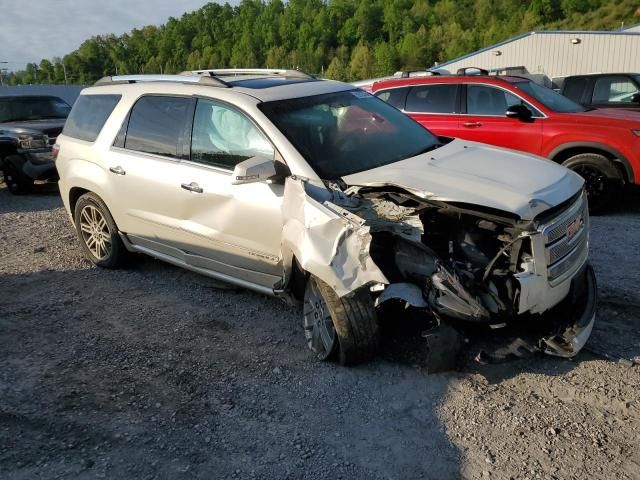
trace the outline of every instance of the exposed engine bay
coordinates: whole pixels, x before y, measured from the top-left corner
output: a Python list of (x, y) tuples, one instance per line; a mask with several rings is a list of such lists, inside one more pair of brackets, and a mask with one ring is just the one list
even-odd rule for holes
[[(392, 301), (403, 303), (405, 308), (419, 309), (439, 323), (445, 321), (449, 324), (483, 324), (497, 330), (538, 317), (523, 309), (521, 277), (531, 274), (534, 269), (534, 260), (532, 236), (538, 234), (535, 222), (522, 221), (503, 212), (421, 198), (403, 189), (391, 186), (378, 187), (350, 187), (343, 189), (332, 188), (334, 195), (330, 206), (344, 218), (359, 219), (370, 235), (369, 255), (388, 281), (385, 285), (373, 286), (376, 307)], [(574, 342), (575, 336), (588, 337), (593, 323), (574, 326), (565, 313), (561, 316), (570, 321), (566, 324), (556, 322), (553, 331), (529, 344), (518, 338), (517, 348), (532, 351), (542, 351), (555, 355), (569, 357), (576, 354), (584, 342)], [(549, 304), (547, 310), (557, 306)]]
[(359, 188), (348, 191), (352, 194), (340, 203), (343, 208), (363, 218), (370, 229), (372, 240), (370, 248), (371, 257), (391, 283), (377, 299), (378, 304), (393, 298), (402, 299), (414, 307), (430, 309), (433, 313), (465, 321), (500, 324), (511, 318), (518, 310), (519, 285), (514, 275), (523, 270), (521, 266), (532, 260), (531, 246), (526, 231), (507, 220), (500, 221), (487, 213), (486, 218), (447, 205), (428, 202), (401, 190), (370, 188)]

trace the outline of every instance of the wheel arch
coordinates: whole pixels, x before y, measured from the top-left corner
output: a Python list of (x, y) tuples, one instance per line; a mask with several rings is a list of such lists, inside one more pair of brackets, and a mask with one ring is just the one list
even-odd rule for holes
[(628, 159), (617, 150), (607, 145), (595, 142), (571, 142), (560, 145), (549, 153), (548, 158), (557, 163), (561, 163), (571, 157), (579, 154), (592, 153), (602, 155), (614, 163), (621, 173), (624, 182), (635, 183), (635, 177), (633, 169)]
[(72, 215), (75, 210), (75, 207), (79, 198), (83, 195), (87, 193), (95, 193), (85, 188), (79, 187), (72, 187), (70, 190), (68, 195), (70, 211)]

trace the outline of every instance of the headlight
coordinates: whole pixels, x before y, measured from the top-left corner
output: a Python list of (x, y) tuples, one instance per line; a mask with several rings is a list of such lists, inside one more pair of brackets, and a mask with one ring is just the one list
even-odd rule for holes
[(634, 135), (638, 137), (640, 137), (640, 129), (633, 129), (631, 130)]
[(40, 149), (48, 147), (49, 140), (47, 135), (22, 135), (18, 138), (20, 147), (25, 150), (34, 149)]

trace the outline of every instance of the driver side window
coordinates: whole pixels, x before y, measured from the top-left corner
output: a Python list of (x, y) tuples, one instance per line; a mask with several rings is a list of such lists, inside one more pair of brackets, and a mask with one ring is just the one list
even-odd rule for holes
[(508, 108), (515, 105), (523, 105), (533, 112), (533, 116), (541, 116), (537, 110), (517, 96), (502, 89), (484, 85), (467, 85), (467, 114), (477, 115), (504, 116)]
[(232, 170), (236, 164), (254, 156), (261, 155), (273, 158), (274, 150), (271, 144), (257, 127), (242, 113), (221, 103), (207, 100), (199, 99), (197, 103), (194, 118), (191, 145), (191, 161), (211, 166)]

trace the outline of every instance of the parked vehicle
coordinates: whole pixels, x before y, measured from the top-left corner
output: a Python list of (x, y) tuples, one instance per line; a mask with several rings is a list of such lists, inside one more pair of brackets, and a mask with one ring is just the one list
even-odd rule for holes
[(577, 172), (585, 179), (591, 210), (602, 211), (611, 204), (623, 183), (640, 183), (640, 114), (636, 112), (608, 109), (588, 109), (553, 91), (520, 76), (469, 76), (445, 76), (391, 80), (373, 84), (372, 93), (401, 110), (438, 135), (461, 138), (519, 150), (548, 158)]
[(499, 327), (528, 325), (536, 334), (529, 348), (567, 357), (575, 355), (588, 339), (595, 319), (596, 295), (594, 275), (588, 263), (588, 213), (582, 178), (567, 169), (533, 156), (462, 140), (440, 139), (394, 108), (367, 93), (343, 83), (318, 80), (295, 71), (223, 70), (180, 75), (107, 77), (81, 93), (58, 140), (57, 165), (61, 195), (86, 257), (97, 266), (112, 268), (126, 264), (126, 252), (140, 252), (214, 278), (303, 304), (303, 326), (308, 347), (321, 360), (336, 356), (343, 365), (364, 361), (374, 354), (379, 342), (378, 309), (398, 302), (433, 322), (462, 322)]
[(45, 180), (57, 178), (57, 172), (52, 157), (52, 147), (57, 136), (61, 131), (71, 107), (58, 97), (48, 96), (0, 96), (0, 168), (3, 172), (5, 182), (10, 192), (16, 194), (28, 192), (33, 184), (34, 180)]
[(560, 91), (566, 97), (589, 108), (622, 108), (640, 111), (640, 74), (632, 73), (624, 73), (612, 74), (603, 74), (574, 75), (565, 78)]

